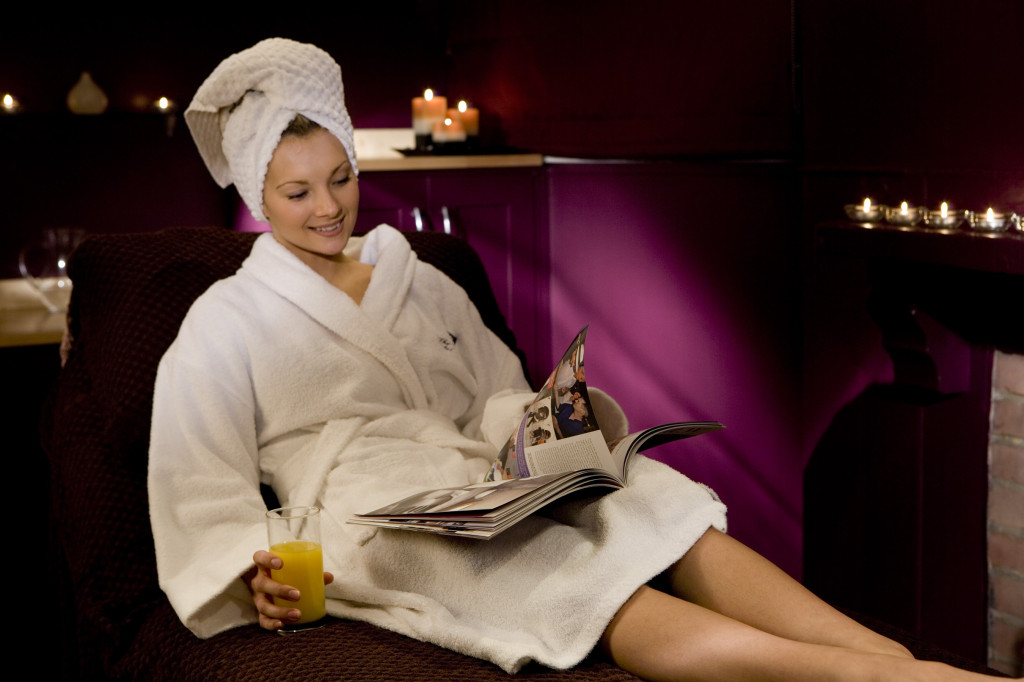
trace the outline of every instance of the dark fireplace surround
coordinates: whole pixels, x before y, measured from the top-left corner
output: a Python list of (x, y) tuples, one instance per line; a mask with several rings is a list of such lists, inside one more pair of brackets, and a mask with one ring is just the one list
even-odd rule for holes
[(905, 228), (842, 222), (819, 225), (816, 231), (817, 253), (864, 260), (871, 285), (868, 307), (893, 363), (893, 383), (871, 386), (838, 414), (815, 449), (805, 475), (805, 581), (810, 588), (832, 602), (899, 626), (973, 660), (984, 661), (987, 653), (988, 583), (986, 549), (989, 437), (993, 352), (1024, 353), (1024, 327), (1020, 302), (1024, 301), (1024, 234), (1017, 232), (992, 233)]

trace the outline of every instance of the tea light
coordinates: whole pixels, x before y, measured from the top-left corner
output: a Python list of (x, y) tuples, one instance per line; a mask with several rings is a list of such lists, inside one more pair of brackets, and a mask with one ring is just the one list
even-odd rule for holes
[(176, 105), (174, 101), (166, 97), (161, 97), (153, 102), (153, 106), (156, 111), (163, 113), (171, 113), (175, 111)]
[(892, 207), (886, 209), (886, 218), (889, 223), (902, 226), (912, 226), (921, 221), (923, 212), (920, 208), (908, 206), (908, 202), (904, 201), (899, 208)]
[(865, 198), (863, 204), (850, 204), (845, 206), (844, 209), (848, 217), (852, 220), (862, 222), (881, 222), (885, 207), (876, 205), (872, 203), (870, 198)]
[(412, 98), (412, 113), (414, 134), (416, 139), (416, 148), (420, 150), (429, 149), (432, 131), (437, 123), (443, 123), (447, 110), (447, 98), (435, 95), (433, 91), (429, 88), (424, 91), (424, 96)]
[(994, 211), (990, 206), (985, 213), (973, 213), (968, 217), (972, 228), (976, 230), (983, 231), (997, 232), (1006, 230), (1010, 225), (1011, 221), (1015, 218), (1015, 214), (1006, 214)]
[(0, 101), (0, 110), (4, 113), (16, 113), (22, 108), (17, 98), (7, 92)]
[(950, 210), (948, 206), (947, 202), (943, 202), (938, 211), (926, 211), (924, 217), (924, 222), (931, 227), (942, 229), (954, 229), (958, 227), (964, 219), (964, 213)]
[(168, 137), (172, 137), (176, 126), (176, 118), (174, 115), (177, 109), (177, 103), (173, 100), (164, 96), (163, 95), (149, 104), (149, 110), (160, 114), (164, 114), (165, 128)]

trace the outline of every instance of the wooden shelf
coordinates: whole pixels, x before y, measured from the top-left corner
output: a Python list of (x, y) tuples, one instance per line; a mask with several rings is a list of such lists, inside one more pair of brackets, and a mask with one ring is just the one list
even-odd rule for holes
[(542, 154), (491, 154), (489, 155), (430, 155), (395, 158), (358, 158), (359, 172), (467, 169), (503, 168), (514, 167), (541, 167), (544, 161)]

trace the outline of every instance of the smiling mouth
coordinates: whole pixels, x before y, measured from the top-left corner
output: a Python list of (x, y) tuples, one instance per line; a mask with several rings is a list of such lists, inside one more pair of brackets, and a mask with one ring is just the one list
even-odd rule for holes
[(309, 228), (317, 233), (324, 234), (333, 232), (341, 227), (341, 221), (324, 226), (313, 226)]

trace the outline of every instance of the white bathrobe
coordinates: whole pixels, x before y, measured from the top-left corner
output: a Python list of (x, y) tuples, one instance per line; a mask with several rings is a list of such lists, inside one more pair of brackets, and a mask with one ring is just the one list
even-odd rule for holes
[(520, 411), (531, 396), (516, 356), (486, 328), (465, 292), (440, 271), (418, 260), (401, 233), (383, 225), (364, 238), (351, 239), (347, 252), (376, 267), (360, 306), (308, 268), (269, 235), (261, 236), (236, 275), (215, 284), (196, 301), (161, 363), (156, 380), (149, 466), (150, 509), (161, 585), (184, 624), (202, 638), (258, 619), (240, 575), (250, 567), (254, 550), (268, 546), (259, 482), (271, 484), (283, 505), (320, 505), (325, 568), (336, 576), (327, 589), (327, 610), (331, 615), (361, 620), (490, 661), (512, 673), (531, 659), (559, 669), (577, 664), (591, 649), (618, 608), (640, 586), (677, 560), (711, 526), (725, 530), (725, 508), (706, 488), (643, 456), (631, 466), (629, 487), (611, 494), (555, 506), (487, 542), (346, 525), (350, 513), (366, 512), (417, 491), (475, 482), (485, 474), (514, 420), (508, 406)]

